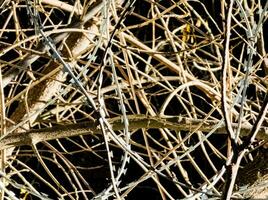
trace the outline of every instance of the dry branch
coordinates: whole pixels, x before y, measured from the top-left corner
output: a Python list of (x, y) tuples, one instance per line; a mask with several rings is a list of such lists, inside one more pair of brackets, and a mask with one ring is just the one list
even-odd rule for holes
[[(28, 130), (30, 126), (34, 122), (38, 115), (48, 104), (47, 104), (52, 98), (58, 92), (61, 87), (62, 82), (65, 80), (66, 75), (62, 68), (61, 64), (56, 62), (52, 59), (42, 72), (44, 75), (45, 79), (37, 80), (33, 88), (30, 84), (28, 88), (25, 89), (27, 94), (25, 99), (19, 105), (16, 109), (12, 114), (10, 118), (14, 125), (8, 123), (9, 132), (21, 132), (23, 129)], [(79, 32), (79, 33), (71, 32), (65, 42), (65, 47), (62, 51), (62, 55), (65, 57), (71, 57), (69, 64), (70, 66), (74, 66), (77, 58), (84, 50), (88, 48), (93, 39), (98, 32), (96, 25), (91, 22), (87, 22), (89, 23), (85, 23), (84, 27), (80, 26), (86, 30), (86, 33)], [(34, 56), (30, 55), (22, 62), (28, 64), (32, 62), (40, 56)], [(43, 50), (45, 47), (41, 45)]]
[[(84, 122), (84, 123), (61, 125), (50, 128), (46, 128), (13, 134), (8, 135), (0, 141), (0, 150), (10, 147), (35, 144), (43, 141), (47, 141), (57, 139), (89, 134), (101, 134), (101, 130), (97, 122)], [(181, 117), (166, 117), (139, 115), (132, 115), (128, 116), (129, 124), (129, 129), (133, 130), (145, 128), (146, 129), (152, 129), (167, 128), (171, 130), (178, 131), (184, 131), (195, 132), (199, 131), (208, 132), (212, 131), (218, 124), (222, 124), (213, 132), (216, 134), (226, 134), (226, 127), (222, 122), (213, 120), (208, 120), (204, 121), (200, 119), (193, 119)], [(109, 122), (111, 126), (114, 131), (123, 130), (124, 126), (120, 117), (110, 118)], [(268, 141), (268, 127), (261, 127), (257, 137), (260, 140)], [(252, 127), (247, 125), (242, 125), (240, 133), (242, 137), (247, 136)], [(232, 124), (232, 128), (237, 128), (237, 124)]]

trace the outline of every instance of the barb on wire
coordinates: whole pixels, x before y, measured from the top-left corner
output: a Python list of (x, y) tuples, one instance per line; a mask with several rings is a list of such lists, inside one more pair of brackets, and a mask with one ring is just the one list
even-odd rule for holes
[[(109, 136), (106, 134), (106, 130), (113, 132), (113, 130), (111, 130), (109, 125), (105, 119), (106, 108), (104, 103), (103, 96), (101, 93), (102, 83), (103, 77), (103, 73), (105, 66), (106, 56), (110, 55), (111, 64), (112, 68), (113, 78), (117, 86), (116, 90), (119, 97), (119, 102), (120, 110), (122, 114), (122, 120), (124, 124), (124, 134), (126, 143), (129, 150), (131, 148), (129, 144), (130, 139), (130, 135), (128, 127), (129, 125), (123, 98), (119, 84), (115, 68), (113, 61), (111, 50), (112, 42), (116, 32), (120, 27), (122, 22), (129, 13), (131, 13), (134, 7), (135, 0), (131, 1), (127, 1), (123, 11), (110, 36), (108, 42), (101, 60), (100, 68), (100, 72), (98, 76), (98, 88), (97, 92), (98, 100), (100, 103), (99, 111), (100, 113), (100, 117), (99, 122), (101, 126), (105, 141), (106, 149), (108, 153), (108, 158), (110, 169), (113, 168), (111, 158), (110, 160), (109, 154), (111, 154), (109, 146), (107, 141)], [(126, 173), (126, 166), (129, 161), (129, 155), (128, 151), (125, 151), (122, 157), (122, 163), (117, 173), (116, 178), (112, 169), (110, 172), (112, 180), (112, 185), (111, 185), (99, 194), (96, 198), (103, 195), (107, 196), (112, 188), (114, 189), (116, 197), (120, 199), (119, 194), (117, 190), (117, 186), (119, 185), (121, 176)], [(104, 7), (105, 16), (108, 20), (108, 12), (105, 12), (109, 9)], [(108, 35), (108, 31), (107, 32)]]
[(28, 12), (33, 23), (36, 29), (37, 33), (41, 34), (44, 41), (49, 47), (52, 52), (52, 57), (60, 62), (63, 66), (65, 71), (67, 71), (74, 81), (76, 87), (80, 89), (80, 90), (85, 96), (90, 106), (92, 106), (95, 111), (97, 111), (97, 108), (94, 101), (93, 100), (89, 95), (88, 93), (82, 84), (75, 75), (72, 70), (69, 64), (65, 62), (61, 55), (60, 54), (57, 50), (55, 45), (52, 39), (48, 36), (46, 36), (43, 30), (43, 27), (40, 20), (40, 16), (38, 12), (37, 12), (35, 8), (33, 13), (30, 6), (28, 0), (27, 1), (27, 6)]

